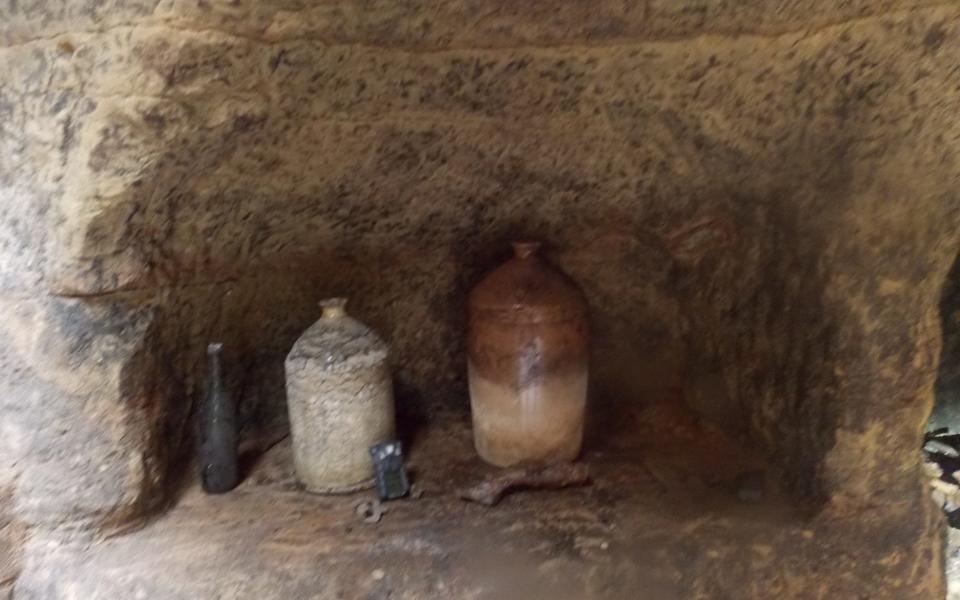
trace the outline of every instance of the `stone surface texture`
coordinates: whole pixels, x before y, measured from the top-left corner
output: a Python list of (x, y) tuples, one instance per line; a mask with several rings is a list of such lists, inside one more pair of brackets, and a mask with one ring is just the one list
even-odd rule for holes
[[(261, 424), (283, 415), (282, 358), (315, 316), (317, 298), (349, 294), (355, 315), (385, 335), (393, 350), (404, 411), (464, 410), (464, 294), (479, 277), (508, 254), (506, 242), (517, 236), (542, 238), (550, 259), (579, 282), (590, 303), (594, 341), (593, 405), (643, 403), (646, 389), (683, 384), (691, 404), (704, 415), (749, 434), (777, 463), (826, 542), (782, 562), (785, 598), (928, 598), (942, 595), (940, 525), (920, 481), (919, 437), (931, 407), (941, 336), (937, 300), (959, 245), (960, 7), (950, 2), (866, 0), (572, 2), (288, 0), (13, 0), (0, 5), (0, 321), (0, 485), (5, 531), (112, 531), (159, 509), (182, 474), (207, 341), (223, 341), (246, 423)], [(0, 582), (12, 581), (20, 563), (14, 540)]]
[[(21, 599), (117, 600), (130, 598), (171, 599), (274, 600), (306, 599), (477, 600), (636, 600), (686, 600), (706, 598), (792, 598), (791, 571), (780, 566), (802, 560), (849, 531), (811, 531), (785, 498), (770, 494), (750, 504), (736, 500), (736, 474), (764, 467), (754, 456), (711, 427), (698, 427), (667, 406), (646, 406), (589, 448), (579, 466), (590, 469), (591, 485), (561, 490), (513, 490), (493, 509), (460, 499), (457, 488), (474, 485), (503, 471), (485, 465), (474, 451), (468, 417), (449, 418), (424, 433), (408, 455), (423, 497), (386, 503), (387, 512), (377, 524), (363, 522), (353, 507), (374, 495), (322, 496), (300, 492), (293, 470), (291, 443), (286, 439), (254, 462), (250, 476), (231, 494), (206, 497), (197, 485), (187, 491), (176, 507), (138, 531), (91, 546), (69, 540), (33, 541), (49, 547), (42, 561), (28, 561), (16, 587)], [(791, 547), (793, 556), (784, 556), (775, 548)]]

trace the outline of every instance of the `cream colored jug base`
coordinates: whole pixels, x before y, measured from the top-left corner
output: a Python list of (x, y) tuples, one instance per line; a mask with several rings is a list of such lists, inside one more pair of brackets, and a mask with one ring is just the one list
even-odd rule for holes
[(311, 493), (321, 495), (345, 495), (373, 488), (375, 484), (375, 479), (371, 478), (361, 482), (344, 486), (324, 487), (312, 487), (304, 485), (304, 489)]

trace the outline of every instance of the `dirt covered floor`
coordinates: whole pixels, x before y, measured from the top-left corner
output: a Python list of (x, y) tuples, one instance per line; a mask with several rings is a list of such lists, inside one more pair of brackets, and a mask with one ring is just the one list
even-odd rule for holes
[(288, 437), (250, 464), (250, 473), (238, 489), (223, 496), (206, 496), (196, 485), (186, 491), (176, 506), (141, 529), (94, 543), (59, 539), (35, 540), (33, 557), (17, 583), (17, 598), (89, 600), (130, 598), (171, 599), (480, 599), (581, 598), (638, 599), (739, 598), (748, 589), (771, 584), (761, 570), (778, 562), (795, 541), (800, 546), (814, 536), (801, 517), (769, 484), (774, 478), (752, 454), (718, 431), (703, 425), (667, 396), (662, 400), (601, 427), (614, 435), (592, 441), (583, 459), (592, 472), (592, 485), (555, 491), (516, 491), (492, 509), (459, 500), (455, 490), (496, 472), (475, 457), (468, 421), (458, 415), (421, 428), (410, 441), (409, 464), (422, 497), (391, 502), (379, 523), (364, 523), (354, 508), (373, 491), (338, 497), (315, 496), (300, 490), (294, 478)]

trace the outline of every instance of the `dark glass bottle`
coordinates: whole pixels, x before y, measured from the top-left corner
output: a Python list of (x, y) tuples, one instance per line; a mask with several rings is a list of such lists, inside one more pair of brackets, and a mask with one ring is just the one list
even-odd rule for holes
[(201, 414), (201, 424), (200, 465), (202, 486), (207, 493), (224, 493), (234, 488), (238, 482), (237, 430), (236, 425), (236, 410), (233, 402), (224, 387), (221, 360), (223, 343), (208, 344), (208, 379), (207, 392)]

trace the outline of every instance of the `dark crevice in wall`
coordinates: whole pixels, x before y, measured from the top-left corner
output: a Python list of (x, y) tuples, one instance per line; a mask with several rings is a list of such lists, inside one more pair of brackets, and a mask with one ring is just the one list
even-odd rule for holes
[(927, 428), (932, 430), (947, 427), (953, 431), (960, 432), (960, 256), (952, 266), (940, 300), (940, 311), (943, 337), (940, 363), (935, 388), (935, 405)]

